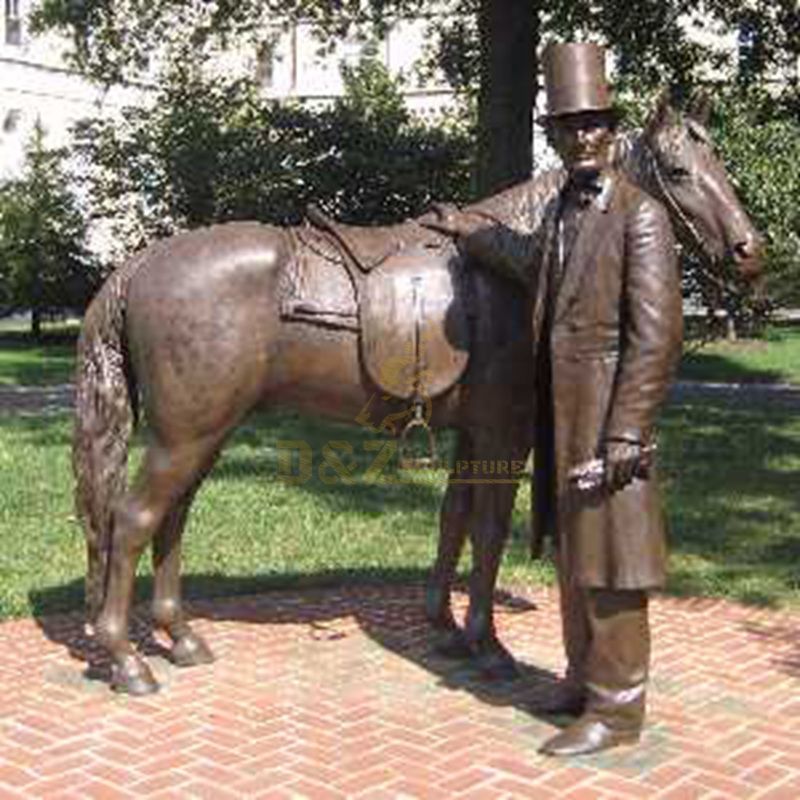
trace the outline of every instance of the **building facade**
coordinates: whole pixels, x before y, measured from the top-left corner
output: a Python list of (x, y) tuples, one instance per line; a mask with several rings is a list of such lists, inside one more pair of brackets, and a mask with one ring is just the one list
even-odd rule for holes
[[(148, 90), (145, 85), (103, 89), (86, 80), (70, 64), (67, 54), (69, 42), (54, 34), (31, 36), (28, 20), (33, 0), (3, 0), (3, 16), (0, 20), (0, 180), (7, 179), (19, 173), (24, 160), (24, 148), (38, 120), (47, 134), (48, 145), (59, 146), (68, 143), (70, 127), (81, 118), (116, 114), (123, 106), (146, 103)], [(303, 22), (292, 25), (275, 25), (264, 38), (265, 43), (254, 52), (236, 52), (223, 55), (220, 68), (247, 71), (258, 79), (265, 96), (278, 99), (290, 98), (316, 105), (328, 103), (343, 92), (340, 64), (356, 64), (364, 51), (366, 42), (357, 38), (338, 42), (335, 47), (322, 49), (309, 24)], [(402, 77), (404, 93), (409, 110), (428, 119), (455, 105), (453, 91), (445, 85), (421, 84), (413, 68), (423, 49), (427, 22), (423, 20), (397, 20), (376, 48), (375, 54), (395, 77)]]
[(0, 180), (15, 176), (22, 167), (25, 146), (38, 119), (48, 135), (48, 145), (59, 146), (68, 142), (70, 126), (78, 119), (110, 112), (137, 100), (138, 90), (117, 87), (107, 91), (90, 84), (70, 65), (65, 55), (68, 43), (54, 35), (31, 37), (28, 22), (32, 0), (3, 0), (3, 15), (0, 21)]

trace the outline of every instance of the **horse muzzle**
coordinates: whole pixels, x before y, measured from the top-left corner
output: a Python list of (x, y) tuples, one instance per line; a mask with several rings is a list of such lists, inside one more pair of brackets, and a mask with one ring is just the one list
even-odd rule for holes
[(740, 275), (747, 280), (753, 279), (760, 275), (762, 270), (763, 240), (756, 233), (749, 233), (731, 245), (730, 254)]

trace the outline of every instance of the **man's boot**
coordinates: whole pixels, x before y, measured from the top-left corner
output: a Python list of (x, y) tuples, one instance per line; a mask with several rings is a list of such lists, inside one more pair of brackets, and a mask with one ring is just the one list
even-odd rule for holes
[(556, 756), (571, 756), (591, 754), (623, 744), (633, 744), (639, 740), (644, 719), (645, 698), (643, 685), (638, 697), (632, 700), (601, 698), (597, 691), (590, 689), (585, 713), (571, 725), (549, 740), (541, 747), (540, 753)]
[(649, 660), (649, 633), (647, 617), (647, 595), (642, 591), (590, 590), (587, 594), (587, 607), (592, 635), (586, 669), (587, 704), (585, 712), (577, 721), (545, 743), (539, 752), (555, 756), (586, 755), (624, 744), (634, 744), (640, 737), (645, 711), (645, 690)]
[(584, 713), (587, 703), (586, 693), (583, 688), (564, 682), (555, 689), (552, 695), (536, 706), (536, 710), (547, 715), (558, 716), (562, 715), (578, 717)]

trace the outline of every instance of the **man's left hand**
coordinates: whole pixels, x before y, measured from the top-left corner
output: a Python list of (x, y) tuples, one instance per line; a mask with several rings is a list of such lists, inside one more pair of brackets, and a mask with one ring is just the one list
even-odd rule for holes
[(619, 491), (632, 482), (642, 467), (643, 449), (641, 443), (631, 441), (613, 440), (606, 440), (604, 448), (604, 454), (606, 481), (609, 488), (613, 491)]

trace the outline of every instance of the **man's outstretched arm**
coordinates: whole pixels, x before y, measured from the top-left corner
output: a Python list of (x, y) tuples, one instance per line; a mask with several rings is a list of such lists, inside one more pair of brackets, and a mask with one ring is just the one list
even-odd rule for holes
[(546, 214), (563, 186), (566, 176), (563, 170), (553, 170), (521, 183), (490, 197), (467, 206), (462, 209), (446, 204), (436, 206), (434, 212), (419, 219), (420, 223), (457, 238), (460, 249), (468, 256), (496, 272), (529, 286), (532, 273), (540, 260), (542, 226)]

